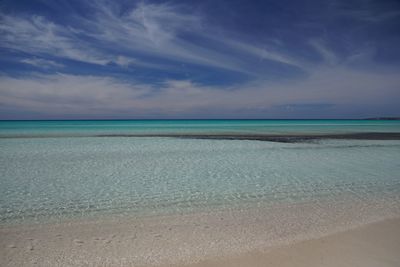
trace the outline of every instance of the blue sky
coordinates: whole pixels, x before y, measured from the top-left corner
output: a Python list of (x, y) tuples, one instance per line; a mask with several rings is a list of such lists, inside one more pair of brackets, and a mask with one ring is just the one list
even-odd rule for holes
[(382, 116), (400, 116), (400, 1), (320, 1), (314, 0), (302, 1), (227, 1), (109, 1), (3, 0), (0, 4), (0, 119), (74, 119), (235, 118), (358, 118)]

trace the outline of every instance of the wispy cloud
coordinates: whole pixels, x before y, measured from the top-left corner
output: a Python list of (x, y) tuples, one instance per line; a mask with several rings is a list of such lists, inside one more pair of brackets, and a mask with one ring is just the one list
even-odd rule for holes
[(155, 45), (160, 46), (170, 41), (175, 38), (177, 34), (183, 31), (189, 31), (200, 27), (200, 18), (192, 14), (177, 12), (176, 7), (169, 4), (146, 4), (142, 2), (126, 16), (116, 17), (115, 14), (109, 14), (120, 24), (124, 26), (130, 25), (129, 29), (132, 35), (146, 39)]
[(339, 60), (336, 54), (326, 46), (322, 40), (315, 39), (311, 39), (309, 42), (309, 43), (317, 52), (322, 58), (323, 59), (323, 63), (331, 65), (337, 64)]
[(383, 8), (375, 1), (362, 1), (358, 3), (356, 10), (350, 3), (344, 2), (345, 3), (338, 2), (332, 5), (336, 8), (336, 15), (346, 18), (349, 18), (366, 23), (381, 23), (386, 21), (392, 19), (400, 17), (400, 11), (396, 7), (396, 1), (388, 1), (380, 4), (387, 5), (388, 8)]
[(118, 4), (108, 1), (92, 1), (91, 6), (94, 15), (89, 18), (75, 15), (74, 20), (83, 26), (79, 29), (71, 25), (60, 25), (41, 16), (13, 15), (2, 15), (0, 29), (2, 34), (0, 46), (33, 54), (42, 54), (65, 58), (100, 65), (106, 65), (112, 63), (125, 67), (133, 63), (139, 66), (148, 66), (150, 62), (142, 60), (132, 55), (175, 62), (180, 62), (230, 70), (255, 75), (263, 72), (263, 68), (259, 66), (255, 68), (252, 62), (261, 59), (301, 68), (301, 64), (288, 56), (264, 45), (260, 47), (216, 32), (211, 28), (205, 28), (201, 16), (192, 11), (188, 12), (181, 6), (169, 4), (147, 4), (143, 2), (132, 8), (123, 12)]
[(40, 16), (21, 17), (6, 15), (1, 16), (0, 30), (2, 37), (0, 46), (6, 47), (12, 50), (17, 50), (22, 52), (35, 54), (39, 53), (86, 62), (103, 65), (108, 63), (110, 59), (106, 58), (101, 54), (94, 51), (86, 44), (79, 40), (69, 28), (54, 23)]
[(64, 65), (60, 63), (55, 62), (55, 61), (39, 58), (24, 58), (26, 59), (22, 59), (20, 62), (31, 65), (41, 68), (60, 68), (64, 67)]

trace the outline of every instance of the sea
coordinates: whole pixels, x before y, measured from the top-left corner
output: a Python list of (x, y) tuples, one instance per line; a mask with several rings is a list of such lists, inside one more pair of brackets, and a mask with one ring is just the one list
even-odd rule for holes
[(0, 121), (0, 224), (38, 223), (108, 216), (140, 216), (190, 213), (203, 211), (307, 202), (327, 201), (331, 199), (386, 200), (393, 205), (400, 205), (400, 140), (371, 140), (322, 138), (289, 142), (220, 138), (193, 138), (200, 137), (269, 135), (322, 135), (372, 133), (400, 133), (400, 121), (389, 120), (94, 120), (78, 120), (74, 121)]

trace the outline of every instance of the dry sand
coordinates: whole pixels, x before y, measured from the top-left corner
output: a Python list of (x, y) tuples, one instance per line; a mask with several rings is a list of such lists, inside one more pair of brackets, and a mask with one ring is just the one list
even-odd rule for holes
[(202, 261), (196, 264), (186, 265), (188, 267), (233, 267), (237, 266), (256, 267), (262, 266), (291, 267), (350, 267), (396, 267), (400, 266), (400, 219), (390, 219), (382, 222), (374, 223), (354, 229), (334, 234), (321, 238), (301, 242), (273, 249), (268, 252), (251, 252), (243, 255), (222, 259), (218, 259)]
[(247, 209), (237, 209), (189, 214), (162, 215), (134, 218), (114, 218), (90, 219), (44, 224), (0, 226), (0, 266), (156, 266), (364, 266), (400, 266), (400, 219), (388, 220), (360, 228), (358, 227), (387, 218), (400, 217), (400, 211), (396, 201), (391, 204), (388, 200), (366, 202), (364, 199), (342, 200), (299, 203), (292, 205), (285, 204)]

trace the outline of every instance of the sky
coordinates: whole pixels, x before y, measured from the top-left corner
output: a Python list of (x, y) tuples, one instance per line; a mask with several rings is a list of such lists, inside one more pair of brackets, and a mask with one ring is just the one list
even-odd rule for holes
[(0, 119), (259, 119), (306, 119), (332, 118), (345, 119), (390, 116), (400, 116), (400, 0), (345, 0), (341, 1), (315, 0), (252, 0), (188, 0), (176, 1), (90, 0), (1, 0), (0, 5)]

